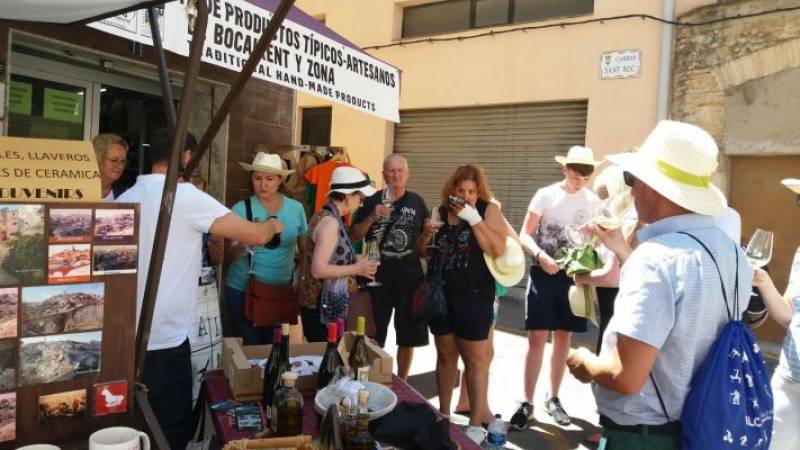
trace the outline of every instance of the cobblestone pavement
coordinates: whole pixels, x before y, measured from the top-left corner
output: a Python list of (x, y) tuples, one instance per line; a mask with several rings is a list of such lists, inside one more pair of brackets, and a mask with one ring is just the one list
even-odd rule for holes
[[(567, 372), (561, 387), (560, 397), (564, 407), (573, 419), (570, 426), (564, 427), (557, 425), (545, 412), (542, 404), (549, 385), (549, 359), (550, 345), (548, 344), (542, 369), (536, 389), (534, 402), (536, 419), (527, 430), (520, 432), (509, 431), (507, 448), (531, 450), (595, 449), (597, 445), (584, 442), (586, 437), (598, 431), (596, 405), (589, 385), (581, 384)], [(495, 356), (490, 371), (489, 402), (493, 412), (502, 414), (504, 420), (509, 421), (523, 395), (523, 363), (527, 348), (527, 340), (524, 333), (524, 289), (513, 289), (501, 302), (498, 325), (494, 337)], [(431, 335), (431, 345), (415, 350), (409, 382), (435, 406), (439, 406), (434, 374), (435, 368), (435, 350)], [(582, 346), (594, 349), (598, 330), (590, 325), (590, 332), (573, 335), (573, 347)], [(779, 347), (767, 345), (768, 364), (772, 367)], [(394, 333), (390, 331), (386, 347), (390, 354), (395, 353)], [(450, 419), (456, 423), (466, 425), (468, 418), (453, 414)], [(452, 399), (454, 407), (458, 393), (457, 388)]]

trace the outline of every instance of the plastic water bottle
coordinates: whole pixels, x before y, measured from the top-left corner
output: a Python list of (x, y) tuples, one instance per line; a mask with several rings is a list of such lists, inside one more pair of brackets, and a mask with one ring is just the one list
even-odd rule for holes
[(507, 427), (500, 414), (496, 414), (494, 419), (489, 425), (487, 430), (488, 432), (485, 440), (485, 444), (484, 448), (488, 450), (498, 450), (505, 449), (507, 433)]

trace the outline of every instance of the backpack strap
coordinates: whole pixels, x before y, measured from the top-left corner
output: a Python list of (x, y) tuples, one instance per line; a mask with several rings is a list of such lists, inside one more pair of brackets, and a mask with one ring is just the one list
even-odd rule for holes
[[(677, 233), (688, 236), (697, 242), (710, 256), (717, 270), (720, 281), (722, 293), (729, 321), (732, 321), (734, 317), (738, 317), (739, 308), (738, 307), (739, 262), (738, 257), (738, 247), (734, 242), (734, 252), (736, 263), (736, 270), (735, 277), (733, 315), (729, 306), (724, 283), (719, 266), (714, 255), (706, 245), (695, 236), (686, 232), (681, 231)], [(649, 375), (651, 381), (654, 387), (663, 412), (668, 422), (670, 421), (664, 402), (651, 371)]]

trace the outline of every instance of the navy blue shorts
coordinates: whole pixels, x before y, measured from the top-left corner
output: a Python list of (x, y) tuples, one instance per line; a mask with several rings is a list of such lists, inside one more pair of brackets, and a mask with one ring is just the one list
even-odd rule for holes
[(538, 266), (531, 266), (529, 280), (526, 305), (526, 314), (525, 329), (530, 330), (562, 330), (576, 332), (587, 332), (587, 319), (573, 315), (569, 306), (568, 295), (569, 288), (574, 284), (572, 279), (566, 275), (563, 270), (553, 275), (548, 275)]
[(460, 339), (471, 341), (479, 341), (488, 339), (490, 329), (493, 324), (494, 310), (493, 306), (494, 298), (489, 298), (476, 293), (465, 292), (458, 295), (452, 294), (445, 291), (445, 295), (447, 300), (448, 312), (446, 316), (430, 320), (429, 324), (432, 335), (439, 336), (453, 333)]

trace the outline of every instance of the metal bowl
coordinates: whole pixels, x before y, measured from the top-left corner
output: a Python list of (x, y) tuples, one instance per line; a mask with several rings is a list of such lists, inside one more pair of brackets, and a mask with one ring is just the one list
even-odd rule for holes
[[(370, 393), (368, 401), (369, 415), (369, 420), (373, 420), (382, 417), (392, 411), (397, 403), (397, 396), (391, 389), (381, 384), (370, 382), (366, 382), (366, 390)], [(327, 394), (328, 386), (316, 394), (314, 403), (316, 412), (323, 416), (331, 404), (331, 400)]]

